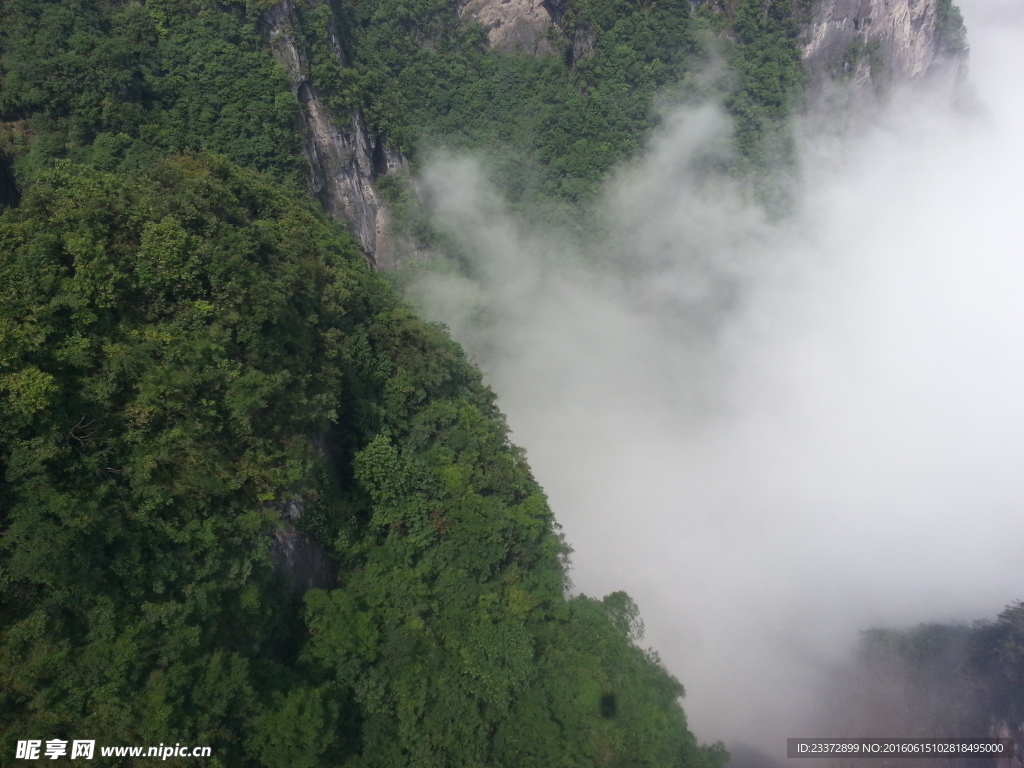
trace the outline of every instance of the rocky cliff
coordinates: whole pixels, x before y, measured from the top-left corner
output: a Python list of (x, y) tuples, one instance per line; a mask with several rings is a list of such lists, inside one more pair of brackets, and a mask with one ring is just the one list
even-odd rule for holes
[(811, 80), (811, 89), (820, 89), (825, 82), (848, 84), (858, 89), (868, 85), (881, 89), (894, 84), (927, 78), (951, 87), (965, 70), (967, 52), (961, 16), (948, 0), (818, 0), (814, 6), (812, 18), (804, 33), (803, 59)]
[(564, 0), (464, 0), (460, 7), (460, 16), (465, 19), (473, 19), (479, 22), (487, 29), (489, 41), (493, 47), (499, 48), (525, 50), (539, 54), (551, 52), (552, 48), (548, 40), (553, 21), (557, 21)]
[[(309, 165), (308, 186), (331, 215), (349, 225), (372, 264), (387, 262), (391, 250), (387, 210), (373, 183), (374, 175), (403, 168), (406, 161), (399, 155), (388, 151), (381, 140), (370, 137), (363, 115), (356, 109), (346, 114), (332, 114), (315, 86), (310, 82), (308, 57), (298, 42), (298, 21), (293, 0), (282, 0), (261, 16), (261, 30), (271, 47), (275, 57), (288, 74), (292, 91), (301, 106), (301, 131), (304, 155)], [(330, 51), (343, 63), (345, 58), (336, 29), (331, 28), (329, 34)]]

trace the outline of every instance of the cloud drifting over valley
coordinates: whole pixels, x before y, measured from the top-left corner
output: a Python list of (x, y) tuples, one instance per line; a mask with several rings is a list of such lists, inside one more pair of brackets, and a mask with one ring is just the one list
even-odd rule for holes
[(965, 0), (976, 107), (957, 111), (926, 97), (901, 96), (869, 126), (841, 137), (808, 130), (802, 151), (802, 191), (797, 213), (781, 222), (768, 221), (726, 182), (695, 184), (694, 161), (728, 129), (715, 108), (690, 109), (669, 117), (642, 162), (619, 173), (606, 191), (604, 248), (594, 249), (563, 233), (530, 230), (508, 215), (471, 158), (442, 158), (423, 175), (439, 224), (453, 233), (473, 262), (473, 279), (428, 274), (413, 286), (414, 297), (432, 317), (445, 321), (483, 368), (573, 547), (575, 589), (595, 596), (623, 588), (640, 603), (650, 643), (687, 688), (686, 710), (698, 738), (751, 741), (781, 754), (786, 736), (827, 735), (803, 733), (822, 673), (845, 656), (862, 628), (988, 617), (1024, 593), (1024, 152), (1024, 11), (1019, 0)]

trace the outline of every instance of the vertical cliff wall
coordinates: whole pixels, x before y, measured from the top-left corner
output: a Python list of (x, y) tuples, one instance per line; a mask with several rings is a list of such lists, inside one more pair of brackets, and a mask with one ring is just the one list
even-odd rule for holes
[(856, 87), (872, 86), (882, 88), (898, 83), (928, 78), (951, 88), (965, 70), (967, 50), (961, 16), (948, 0), (819, 0), (815, 4), (811, 20), (805, 31), (803, 57), (813, 89), (820, 89), (826, 82), (847, 83)]
[[(293, 0), (283, 0), (261, 16), (261, 30), (270, 45), (277, 60), (286, 70), (294, 93), (301, 107), (301, 130), (304, 155), (309, 164), (308, 185), (330, 215), (350, 225), (368, 258), (375, 264), (387, 262), (391, 250), (387, 208), (373, 185), (374, 176), (404, 167), (406, 162), (400, 155), (387, 151), (381, 140), (371, 137), (362, 114), (357, 109), (345, 114), (332, 114), (318, 90), (310, 81), (308, 57), (299, 42), (297, 15)], [(343, 65), (345, 59), (337, 29), (329, 29), (329, 48)]]

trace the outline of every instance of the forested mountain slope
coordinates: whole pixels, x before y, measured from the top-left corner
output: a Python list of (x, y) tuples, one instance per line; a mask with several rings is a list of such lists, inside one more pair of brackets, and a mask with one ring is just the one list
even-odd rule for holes
[[(719, 765), (718, 752), (697, 747), (676, 701), (682, 690), (653, 657), (631, 643), (636, 611), (625, 595), (565, 600), (564, 547), (545, 502), (477, 374), (443, 332), (414, 318), (367, 266), (351, 240), (274, 182), (215, 158), (187, 156), (153, 164), (141, 173), (114, 175), (64, 163), (38, 175), (21, 204), (0, 221), (3, 324), (3, 599), (0, 671), (4, 762), (22, 738), (95, 738), (102, 744), (202, 743), (225, 765)], [(289, 572), (272, 569), (267, 534), (288, 535), (293, 525), (331, 552), (330, 588), (297, 594)]]
[[(364, 250), (387, 264), (394, 246), (391, 229), (423, 237), (408, 220), (406, 185), (388, 178), (432, 147), (488, 149), (495, 181), (511, 201), (564, 221), (577, 219), (611, 166), (640, 151), (664, 104), (706, 99), (723, 100), (735, 122), (735, 154), (725, 170), (762, 180), (793, 160), (787, 122), (807, 82), (882, 86), (944, 68), (959, 71), (966, 50), (961, 16), (949, 0), (887, 6), (802, 0), (723, 0), (719, 2), (599, 0), (544, 2), (341, 0), (203, 6), (175, 0), (139, 4), (71, 3), (43, 14), (44, 5), (11, 0), (6, 5), (4, 79), (0, 112), (8, 121), (4, 154), (32, 155), (19, 164), (28, 178), (34, 163), (65, 154), (81, 161), (91, 150), (105, 167), (133, 167), (155, 152), (201, 149), (221, 152), (244, 165), (302, 176), (325, 208), (351, 226)], [(44, 138), (25, 147), (25, 132)]]
[[(758, 179), (787, 159), (785, 121), (800, 93), (800, 10), (783, 0), (690, 6), (689, 2), (566, 1), (545, 51), (499, 51), (454, 0), (218, 3), (203, 0), (3, 0), (0, 27), (0, 496), (0, 764), (10, 764), (19, 739), (96, 739), (99, 745), (178, 743), (213, 747), (207, 766), (721, 766), (723, 750), (696, 744), (679, 703), (683, 687), (641, 646), (637, 609), (626, 595), (566, 598), (567, 544), (479, 375), (444, 330), (418, 320), (369, 265), (388, 226), (416, 241), (431, 239), (401, 174), (431, 146), (493, 148), (493, 174), (511, 200), (538, 215), (580, 217), (607, 170), (639, 149), (657, 119), (656, 99), (718, 93), (737, 120), (736, 150), (725, 171)], [(709, 83), (695, 74), (717, 54), (730, 61), (730, 76)]]

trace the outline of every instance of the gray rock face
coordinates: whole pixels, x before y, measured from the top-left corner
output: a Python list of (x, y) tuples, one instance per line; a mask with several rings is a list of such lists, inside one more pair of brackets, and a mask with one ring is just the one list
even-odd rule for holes
[(523, 50), (539, 54), (550, 53), (551, 47), (546, 38), (558, 13), (557, 4), (554, 0), (465, 0), (460, 9), (460, 17), (478, 20), (488, 31), (488, 37), (492, 47)]
[[(350, 226), (371, 262), (386, 261), (390, 244), (387, 210), (373, 184), (374, 175), (406, 167), (404, 158), (388, 150), (370, 137), (362, 115), (357, 109), (346, 115), (335, 115), (328, 110), (318, 91), (310, 82), (308, 58), (297, 42), (294, 0), (283, 0), (261, 16), (261, 30), (271, 47), (275, 57), (284, 67), (289, 76), (292, 91), (301, 105), (301, 128), (304, 155), (309, 163), (308, 185), (329, 213)], [(345, 58), (336, 29), (331, 27), (328, 41), (332, 52), (343, 63)]]
[(883, 87), (927, 77), (942, 81), (952, 87), (965, 64), (966, 50), (948, 50), (943, 38), (940, 0), (818, 0), (814, 8), (812, 19), (806, 30), (802, 56), (811, 80), (812, 92), (827, 82), (846, 82), (856, 88), (867, 86)]
[(311, 589), (332, 587), (336, 580), (336, 570), (328, 550), (311, 536), (288, 522), (283, 522), (270, 532), (270, 556), (275, 570), (285, 576), (294, 592), (302, 594)]
[[(280, 520), (269, 531), (269, 553), (274, 570), (285, 577), (292, 592), (301, 595), (310, 589), (331, 587), (335, 583), (337, 574), (329, 549), (296, 525), (306, 511), (306, 503), (297, 497), (271, 503), (266, 507), (280, 513)], [(324, 459), (330, 460), (328, 452), (320, 451)]]

